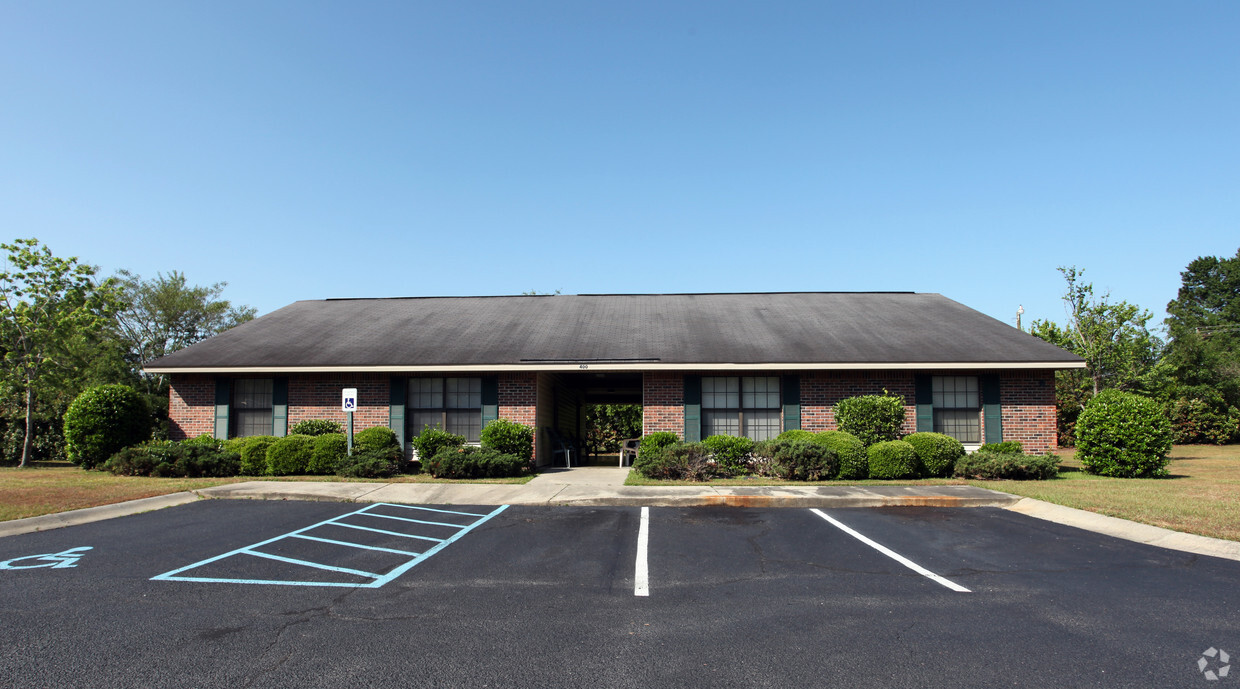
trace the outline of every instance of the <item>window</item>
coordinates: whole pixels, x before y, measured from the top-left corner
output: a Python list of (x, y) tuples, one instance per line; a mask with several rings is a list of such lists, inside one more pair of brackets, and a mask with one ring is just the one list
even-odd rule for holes
[(246, 437), (260, 435), (271, 435), (273, 431), (273, 379), (238, 379), (233, 382), (232, 407), (232, 437)]
[(978, 376), (932, 376), (934, 431), (948, 435), (966, 444), (977, 444), (981, 443), (980, 402)]
[(717, 435), (743, 436), (756, 440), (764, 440), (774, 438), (781, 432), (780, 379), (776, 377), (703, 377), (701, 381), (702, 403), (702, 437)]
[(408, 421), (411, 435), (418, 435), (425, 427), (438, 427), (450, 432), (464, 436), (469, 443), (479, 443), (482, 419), (481, 378), (410, 378), (408, 385)]

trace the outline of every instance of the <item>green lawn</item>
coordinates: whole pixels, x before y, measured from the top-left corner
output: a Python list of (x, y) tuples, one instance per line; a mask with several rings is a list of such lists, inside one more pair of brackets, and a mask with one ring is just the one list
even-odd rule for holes
[[(238, 477), (207, 479), (181, 479), (115, 476), (107, 472), (83, 470), (68, 462), (42, 462), (31, 468), (0, 467), (0, 521), (22, 518), (108, 504), (184, 491), (253, 480), (316, 481), (342, 481), (347, 480), (334, 476), (254, 477)], [(528, 482), (533, 476), (465, 481), (437, 479), (422, 474), (397, 476), (389, 479), (349, 479), (355, 481), (398, 483), (494, 483), (517, 484)]]

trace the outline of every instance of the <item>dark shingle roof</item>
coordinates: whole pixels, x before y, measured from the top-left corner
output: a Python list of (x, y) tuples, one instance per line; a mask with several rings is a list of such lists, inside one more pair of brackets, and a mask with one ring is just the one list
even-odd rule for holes
[(593, 369), (611, 365), (811, 364), (844, 367), (872, 364), (879, 368), (910, 364), (1033, 365), (1064, 368), (1081, 366), (1079, 357), (940, 295), (915, 293), (751, 293), (745, 294), (589, 295), (557, 296), (450, 297), (300, 301), (147, 365), (153, 371), (264, 368), (407, 368), (445, 366), (541, 367), (594, 361)]

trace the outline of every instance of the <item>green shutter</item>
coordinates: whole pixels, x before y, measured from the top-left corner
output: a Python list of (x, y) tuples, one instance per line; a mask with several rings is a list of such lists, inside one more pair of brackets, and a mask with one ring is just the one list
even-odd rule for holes
[(934, 428), (932, 375), (915, 375), (916, 432), (931, 432)]
[(684, 436), (684, 442), (700, 442), (701, 438), (701, 385), (700, 376), (687, 374), (684, 378), (684, 421), (685, 425)]
[(402, 376), (391, 376), (389, 384), (389, 428), (395, 435), (398, 443), (402, 450), (406, 448), (406, 412), (407, 378)]
[(272, 379), (272, 435), (276, 437), (283, 437), (287, 435), (288, 427), (288, 379), (284, 377), (277, 377)]
[(984, 428), (985, 442), (990, 443), (1002, 442), (1002, 422), (1000, 398), (1000, 380), (998, 375), (990, 374), (981, 377)]
[(498, 377), (491, 376), (481, 378), (481, 402), (482, 406), (481, 415), (481, 424), (483, 428), (490, 422), (499, 418), (498, 409)]
[(229, 415), (231, 396), (231, 380), (226, 378), (217, 378), (215, 384), (215, 409), (214, 438), (221, 440), (227, 440), (229, 436)]
[(783, 430), (799, 430), (801, 426), (800, 375), (784, 375), (782, 379), (783, 426)]

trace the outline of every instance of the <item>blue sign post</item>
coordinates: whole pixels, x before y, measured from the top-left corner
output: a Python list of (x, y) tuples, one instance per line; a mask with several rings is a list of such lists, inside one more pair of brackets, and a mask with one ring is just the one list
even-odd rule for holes
[(347, 455), (352, 456), (353, 438), (354, 429), (353, 424), (354, 412), (357, 407), (358, 394), (356, 388), (345, 388), (342, 392), (342, 410), (346, 413), (348, 430), (347, 437)]

